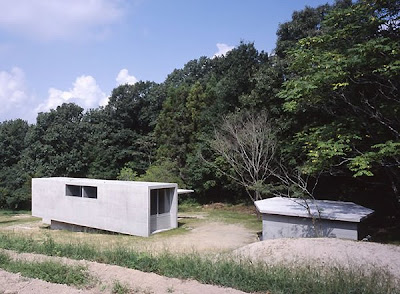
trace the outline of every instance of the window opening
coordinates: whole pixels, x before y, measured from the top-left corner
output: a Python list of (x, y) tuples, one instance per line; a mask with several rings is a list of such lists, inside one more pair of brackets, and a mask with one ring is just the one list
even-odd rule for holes
[(87, 186), (67, 185), (66, 186), (66, 196), (81, 197), (88, 198), (92, 198), (97, 199), (97, 187)]
[(97, 199), (97, 187), (86, 186), (82, 186), (82, 193), (83, 197), (88, 198), (92, 198)]
[(150, 214), (153, 215), (158, 215), (170, 212), (172, 201), (174, 189), (168, 188), (164, 188), (166, 189), (152, 189), (150, 192)]
[(150, 206), (151, 210), (151, 215), (157, 215), (158, 207), (158, 191), (156, 190), (151, 190), (150, 200), (151, 200)]
[(82, 197), (81, 191), (81, 187), (80, 186), (70, 185), (66, 185), (66, 194), (67, 196)]

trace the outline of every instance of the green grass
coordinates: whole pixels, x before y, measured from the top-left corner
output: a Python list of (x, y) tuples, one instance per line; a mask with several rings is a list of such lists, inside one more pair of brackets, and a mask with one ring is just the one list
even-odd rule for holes
[(212, 220), (235, 224), (241, 224), (252, 230), (257, 231), (262, 231), (262, 223), (261, 219), (258, 219), (257, 215), (234, 211), (228, 210), (211, 210), (207, 213), (209, 213), (209, 219)]
[(23, 223), (27, 223), (38, 220), (40, 219), (38, 218), (28, 216), (32, 213), (29, 211), (22, 211), (4, 210), (0, 210), (0, 227), (9, 226)]
[(126, 285), (121, 283), (121, 282), (117, 280), (113, 282), (113, 286), (111, 290), (111, 293), (114, 294), (127, 294), (131, 292), (131, 289)]
[(58, 262), (49, 261), (39, 262), (33, 262), (22, 260), (13, 260), (6, 254), (0, 251), (0, 268), (13, 273), (19, 273), (23, 276), (32, 278), (36, 278), (53, 283), (71, 285), (79, 287), (87, 286), (92, 280), (87, 270), (82, 266), (70, 265), (62, 264)]
[(237, 261), (222, 256), (211, 258), (203, 257), (195, 253), (175, 255), (166, 252), (156, 255), (148, 253), (140, 253), (124, 248), (118, 248), (103, 250), (97, 250), (87, 245), (68, 244), (56, 243), (50, 237), (43, 242), (36, 241), (31, 238), (21, 237), (14, 234), (8, 234), (0, 233), (0, 248), (10, 249), (22, 252), (32, 252), (58, 256), (63, 256), (75, 259), (83, 259), (122, 266), (148, 272), (153, 272), (165, 276), (186, 279), (194, 279), (204, 283), (236, 288), (243, 291), (252, 292), (293, 293), (319, 293), (323, 294), (334, 293), (351, 293), (380, 294), (395, 293), (400, 291), (389, 275), (381, 271), (374, 271), (367, 273), (361, 271), (350, 271), (339, 267), (325, 268), (316, 268), (307, 266), (292, 268), (281, 266), (267, 266), (263, 264), (255, 264), (247, 260)]
[(13, 210), (5, 209), (1, 209), (0, 212), (0, 217), (3, 216), (11, 216), (25, 214), (29, 214), (30, 216), (31, 212), (32, 211), (26, 210)]
[[(257, 216), (256, 211), (254, 206), (238, 205), (234, 205), (221, 203), (212, 205), (201, 206), (200, 204), (191, 201), (187, 201), (180, 204), (178, 209), (180, 213), (189, 214), (195, 216), (198, 214), (201, 215), (207, 215), (207, 220), (222, 222), (230, 224), (239, 224), (243, 225), (248, 228), (255, 231), (262, 231), (262, 221)], [(215, 208), (216, 205), (219, 208)]]

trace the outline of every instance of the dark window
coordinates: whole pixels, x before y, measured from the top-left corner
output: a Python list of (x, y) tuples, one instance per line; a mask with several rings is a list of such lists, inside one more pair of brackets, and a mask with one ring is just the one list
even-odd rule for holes
[(80, 197), (89, 198), (97, 198), (97, 187), (87, 186), (67, 185), (66, 186), (66, 196)]
[(85, 186), (83, 186), (82, 189), (82, 193), (83, 197), (88, 198), (96, 198), (97, 200), (97, 187)]
[(150, 214), (153, 215), (168, 213), (170, 212), (173, 197), (174, 189), (168, 188), (166, 189), (154, 189), (150, 191)]
[(82, 197), (81, 192), (81, 186), (70, 185), (66, 185), (66, 194), (67, 196)]
[(157, 190), (151, 190), (150, 201), (150, 214), (152, 215), (156, 215), (158, 210), (158, 195)]

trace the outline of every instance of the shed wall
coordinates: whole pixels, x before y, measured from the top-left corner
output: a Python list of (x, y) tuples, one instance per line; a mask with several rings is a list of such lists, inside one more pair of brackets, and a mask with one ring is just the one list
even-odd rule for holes
[[(356, 240), (358, 239), (357, 227), (357, 223), (337, 221), (321, 219), (316, 219), (317, 223), (315, 227), (312, 219), (308, 218), (288, 216), (268, 214), (263, 214), (263, 240), (282, 238), (320, 237), (332, 237)], [(318, 233), (316, 235), (316, 228)]]

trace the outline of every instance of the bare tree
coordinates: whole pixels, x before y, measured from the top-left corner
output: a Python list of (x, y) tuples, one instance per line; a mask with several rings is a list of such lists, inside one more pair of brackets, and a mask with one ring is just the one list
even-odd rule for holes
[[(314, 191), (317, 185), (319, 176), (313, 177), (305, 174), (298, 168), (289, 169), (282, 159), (278, 160), (276, 155), (277, 143), (275, 132), (266, 112), (259, 113), (248, 111), (243, 111), (233, 115), (225, 117), (220, 128), (215, 130), (214, 138), (210, 142), (210, 146), (217, 154), (223, 158), (228, 167), (219, 164), (207, 162), (212, 165), (225, 175), (244, 187), (247, 193), (253, 202), (262, 199), (262, 192), (281, 197), (292, 197), (296, 198), (295, 202), (303, 206), (312, 219), (314, 229), (317, 236), (321, 235), (317, 220), (321, 217), (321, 212), (318, 206), (313, 204), (314, 196)], [(313, 214), (313, 207), (316, 209), (317, 215)]]
[(311, 176), (302, 172), (300, 168), (290, 169), (280, 160), (271, 172), (281, 186), (278, 188), (269, 190), (274, 196), (296, 198), (292, 200), (303, 207), (307, 212), (311, 219), (315, 236), (322, 237), (323, 233), (320, 222), (322, 210), (314, 201), (315, 200), (314, 195), (315, 190), (318, 184), (319, 178), (322, 172), (315, 176)]
[(210, 145), (215, 152), (221, 156), (233, 171), (226, 170), (215, 164), (213, 164), (219, 171), (244, 187), (252, 201), (261, 200), (260, 188), (273, 173), (271, 165), (275, 155), (276, 147), (276, 140), (273, 128), (266, 112), (256, 113), (252, 111), (243, 111), (224, 118), (221, 127), (215, 131), (215, 137), (210, 141)]

